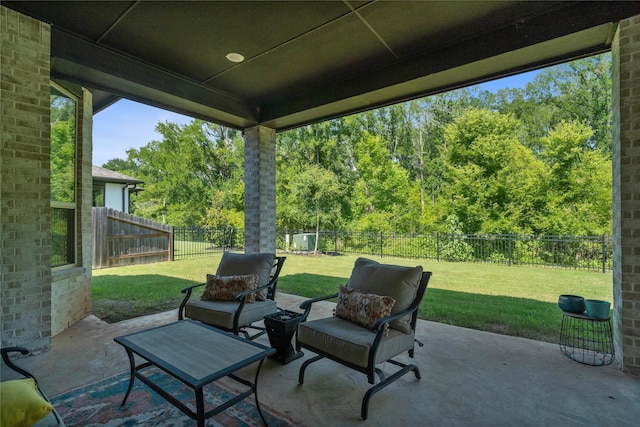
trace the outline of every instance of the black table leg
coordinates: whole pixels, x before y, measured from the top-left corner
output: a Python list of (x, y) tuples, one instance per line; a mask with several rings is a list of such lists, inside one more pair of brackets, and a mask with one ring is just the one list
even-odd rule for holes
[(135, 366), (135, 362), (133, 354), (128, 348), (125, 348), (129, 359), (130, 365), (130, 379), (128, 388), (124, 398), (120, 406), (124, 406), (125, 403), (132, 389), (134, 383), (136, 367)]
[(264, 358), (260, 360), (256, 373), (253, 385), (253, 391), (254, 393), (256, 406), (259, 413), (265, 426), (268, 426), (268, 423), (265, 418), (261, 410), (258, 397), (257, 385), (258, 381), (258, 376), (263, 363), (265, 359)]
[(197, 418), (197, 427), (205, 427), (205, 413), (204, 408), (203, 389), (199, 388), (195, 389)]

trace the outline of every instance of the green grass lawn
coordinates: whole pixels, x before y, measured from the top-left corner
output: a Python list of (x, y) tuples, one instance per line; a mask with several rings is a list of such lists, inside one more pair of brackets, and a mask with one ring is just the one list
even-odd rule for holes
[[(429, 260), (419, 260), (370, 257), (380, 262), (411, 266), (420, 264), (433, 274), (420, 309), (420, 318), (458, 326), (557, 343), (562, 315), (557, 305), (558, 294), (578, 294), (586, 298), (612, 301), (612, 274), (569, 270), (526, 267), (512, 267), (490, 264), (436, 262)], [(98, 270), (93, 270), (93, 297), (94, 315), (111, 322), (177, 308), (183, 297), (179, 290), (191, 284), (203, 282), (207, 273), (214, 273), (221, 255), (175, 261)], [(337, 287), (348, 279), (356, 256), (310, 256), (289, 254), (282, 270), (278, 286), (278, 291), (308, 297), (316, 297), (337, 292)]]

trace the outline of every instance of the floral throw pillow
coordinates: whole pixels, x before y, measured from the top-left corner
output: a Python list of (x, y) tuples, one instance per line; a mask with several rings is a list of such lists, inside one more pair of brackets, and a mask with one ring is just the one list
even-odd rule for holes
[[(201, 300), (206, 301), (235, 301), (237, 295), (245, 291), (256, 289), (258, 282), (258, 275), (254, 274), (250, 275), (246, 275), (224, 276), (207, 274), (207, 279)], [(256, 299), (255, 293), (247, 295), (246, 303), (254, 303)]]
[(340, 286), (338, 297), (338, 301), (335, 310), (335, 316), (355, 323), (368, 328), (372, 329), (374, 323), (379, 319), (391, 314), (395, 301), (392, 297), (366, 293), (353, 289), (344, 286)]

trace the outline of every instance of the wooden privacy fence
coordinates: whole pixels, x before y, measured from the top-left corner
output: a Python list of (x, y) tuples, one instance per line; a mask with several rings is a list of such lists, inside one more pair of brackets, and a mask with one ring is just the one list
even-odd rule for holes
[(92, 209), (93, 241), (93, 251), (92, 268), (96, 269), (164, 261), (171, 261), (173, 257), (173, 231), (171, 226), (146, 219), (105, 207), (93, 208)]

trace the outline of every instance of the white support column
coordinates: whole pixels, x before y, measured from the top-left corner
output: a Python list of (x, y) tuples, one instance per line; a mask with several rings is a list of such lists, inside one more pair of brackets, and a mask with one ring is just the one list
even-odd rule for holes
[(275, 153), (276, 134), (274, 129), (261, 126), (257, 126), (244, 130), (245, 148), (245, 253), (269, 252), (276, 253), (276, 228)]

